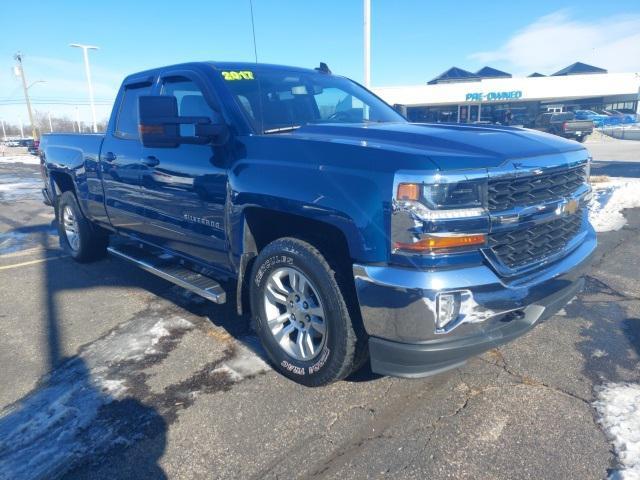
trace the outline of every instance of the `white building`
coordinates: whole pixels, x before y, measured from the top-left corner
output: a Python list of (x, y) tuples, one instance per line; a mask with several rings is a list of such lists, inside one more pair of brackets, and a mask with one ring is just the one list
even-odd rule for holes
[(625, 113), (640, 113), (639, 97), (640, 91), (640, 73), (610, 73), (597, 67), (576, 63), (549, 76), (536, 73), (528, 77), (514, 78), (510, 74), (488, 67), (474, 73), (454, 67), (424, 85), (381, 87), (373, 89), (379, 96), (402, 111), (411, 121), (424, 122), (447, 122), (470, 123), (480, 122), (507, 123), (530, 126), (539, 113), (550, 111), (592, 110), (598, 113), (615, 110)]

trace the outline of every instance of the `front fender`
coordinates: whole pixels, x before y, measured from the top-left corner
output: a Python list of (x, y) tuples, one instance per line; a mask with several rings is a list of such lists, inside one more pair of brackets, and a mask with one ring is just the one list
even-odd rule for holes
[(257, 136), (244, 138), (240, 144), (240, 156), (229, 169), (229, 217), (231, 249), (236, 257), (242, 254), (241, 242), (244, 219), (243, 212), (248, 208), (262, 208), (325, 223), (337, 228), (344, 234), (351, 258), (355, 261), (368, 263), (387, 261), (389, 254), (390, 213), (394, 170), (398, 168), (392, 153), (374, 149), (364, 149), (359, 146), (328, 142), (316, 142), (284, 136), (272, 137)]

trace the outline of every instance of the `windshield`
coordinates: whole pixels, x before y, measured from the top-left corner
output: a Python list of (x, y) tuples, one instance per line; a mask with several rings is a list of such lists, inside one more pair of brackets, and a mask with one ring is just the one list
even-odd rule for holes
[(334, 123), (407, 122), (404, 118), (388, 105), (363, 88), (348, 79), (323, 73), (277, 70), (279, 71), (258, 71), (221, 72), (223, 79), (240, 107), (254, 126), (256, 131), (268, 134), (288, 131), (310, 124)]

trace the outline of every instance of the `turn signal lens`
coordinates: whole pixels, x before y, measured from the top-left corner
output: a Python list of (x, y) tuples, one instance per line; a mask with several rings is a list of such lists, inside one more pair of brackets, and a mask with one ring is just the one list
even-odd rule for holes
[(407, 201), (418, 201), (420, 198), (420, 189), (421, 185), (413, 183), (402, 183), (398, 185), (397, 198), (398, 200)]
[(474, 235), (444, 236), (430, 236), (423, 238), (416, 242), (410, 243), (394, 242), (394, 249), (412, 252), (427, 252), (472, 246), (481, 246), (485, 244), (487, 238), (482, 234)]
[(164, 127), (161, 125), (149, 125), (139, 124), (139, 133), (142, 134), (148, 134), (146, 135), (155, 134), (160, 135), (164, 134)]

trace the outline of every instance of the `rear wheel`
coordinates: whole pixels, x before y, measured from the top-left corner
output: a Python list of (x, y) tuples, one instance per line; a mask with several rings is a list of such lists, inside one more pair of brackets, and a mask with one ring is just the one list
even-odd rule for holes
[(361, 363), (363, 341), (359, 342), (345, 299), (337, 281), (335, 272), (321, 253), (311, 244), (295, 238), (283, 238), (273, 242), (263, 249), (254, 263), (250, 292), (254, 326), (274, 366), (284, 375), (299, 383), (309, 386), (321, 386), (344, 378), (352, 372), (357, 363)]
[(86, 262), (97, 259), (105, 255), (108, 242), (108, 235), (101, 231), (87, 220), (82, 213), (77, 202), (75, 195), (70, 191), (66, 191), (59, 197), (57, 210), (58, 212), (58, 229), (61, 246), (71, 257), (80, 262)]

